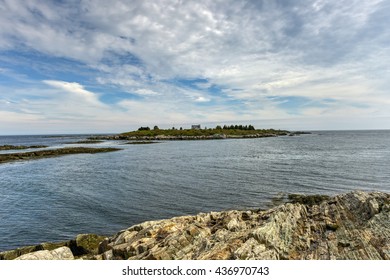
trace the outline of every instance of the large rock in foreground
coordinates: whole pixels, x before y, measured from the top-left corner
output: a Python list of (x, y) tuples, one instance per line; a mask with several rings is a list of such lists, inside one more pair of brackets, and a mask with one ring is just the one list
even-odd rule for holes
[[(231, 211), (204, 213), (193, 216), (186, 216), (157, 221), (151, 221), (130, 227), (109, 238), (100, 237), (92, 235), (79, 235), (76, 240), (65, 243), (76, 258), (89, 259), (204, 259), (310, 259), (371, 259), (375, 260), (390, 259), (390, 194), (377, 192), (371, 193), (353, 192), (330, 198), (319, 196), (292, 196), (294, 203), (286, 203), (268, 210)], [(31, 258), (40, 259), (56, 258), (59, 252), (39, 251), (27, 256), (21, 255), (21, 259)], [(0, 253), (0, 259), (8, 259), (24, 250), (18, 250)], [(72, 259), (68, 251), (64, 252), (66, 257)]]
[(147, 222), (133, 226), (104, 241), (101, 245), (99, 258), (108, 259), (290, 259), (390, 259), (390, 194), (381, 193), (354, 192), (327, 199), (317, 204), (287, 203), (266, 211), (233, 211), (219, 212), (180, 217), (166, 220)]

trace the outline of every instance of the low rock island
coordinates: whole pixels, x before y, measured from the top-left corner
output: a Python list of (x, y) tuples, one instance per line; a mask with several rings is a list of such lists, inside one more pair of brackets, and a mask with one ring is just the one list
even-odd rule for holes
[(67, 148), (52, 149), (44, 150), (30, 151), (32, 152), (14, 153), (0, 154), (0, 164), (3, 163), (15, 161), (37, 159), (53, 157), (68, 155), (73, 154), (88, 153), (92, 154), (93, 153), (97, 153), (117, 151), (121, 149), (107, 147), (103, 148), (76, 147), (65, 147)]
[(21, 145), (17, 146), (13, 145), (2, 145), (1, 147), (0, 145), (0, 150), (17, 150), (30, 149), (41, 148), (45, 148), (48, 146), (43, 145), (39, 145), (27, 146)]
[(329, 260), (333, 259), (364, 260), (390, 260), (390, 194), (379, 192), (366, 192), (356, 191), (331, 197), (318, 196), (314, 199), (306, 199), (302, 196), (292, 196), (293, 200), (267, 210), (230, 211), (203, 213), (193, 216), (185, 216), (162, 220), (145, 222), (125, 229), (110, 237), (87, 234), (78, 235), (75, 240), (59, 243), (46, 243), (0, 253), (0, 259), (58, 259), (131, 260), (190, 259), (207, 260), (220, 259), (225, 260), (292, 259), (311, 260), (316, 259)]

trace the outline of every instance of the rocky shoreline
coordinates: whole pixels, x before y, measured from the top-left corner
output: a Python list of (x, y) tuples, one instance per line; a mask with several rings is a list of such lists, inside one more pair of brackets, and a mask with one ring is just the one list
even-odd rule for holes
[(0, 253), (0, 259), (62, 259), (119, 260), (127, 259), (138, 260), (182, 259), (201, 260), (226, 259), (227, 260), (290, 259), (313, 260), (317, 259), (330, 260), (390, 260), (390, 194), (381, 192), (366, 192), (356, 191), (332, 197), (320, 196), (290, 196), (291, 201), (267, 210), (228, 211), (204, 213), (192, 216), (185, 216), (162, 220), (144, 222), (121, 231), (110, 237), (87, 234), (78, 235), (75, 240), (57, 243), (45, 243), (35, 246), (30, 246)]

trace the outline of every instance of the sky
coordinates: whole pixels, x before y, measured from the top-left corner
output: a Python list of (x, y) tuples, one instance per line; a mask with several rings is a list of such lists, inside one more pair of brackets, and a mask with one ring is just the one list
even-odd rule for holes
[(80, 0), (74, 1), (0, 0), (0, 135), (76, 133), (113, 133), (134, 130), (141, 126), (178, 127), (188, 128), (192, 123), (210, 127), (227, 124), (251, 124), (258, 128), (270, 128), (296, 130), (390, 129), (390, 0), (316, 0), (201, 1), (150, 1)]

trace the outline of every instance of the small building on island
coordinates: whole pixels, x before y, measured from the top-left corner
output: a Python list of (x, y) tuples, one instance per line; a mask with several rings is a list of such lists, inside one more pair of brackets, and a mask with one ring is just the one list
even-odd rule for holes
[(200, 124), (198, 125), (192, 125), (191, 128), (192, 129), (198, 130), (201, 129), (201, 125)]

